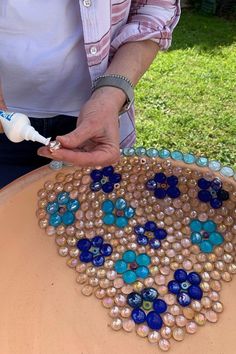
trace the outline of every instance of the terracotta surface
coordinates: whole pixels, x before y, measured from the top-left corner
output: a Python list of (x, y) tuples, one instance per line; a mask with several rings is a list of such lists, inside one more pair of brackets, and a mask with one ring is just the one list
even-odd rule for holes
[[(0, 260), (0, 354), (102, 354), (106, 352), (110, 354), (124, 353), (135, 354), (147, 353), (151, 354), (159, 351), (156, 345), (150, 344), (133, 333), (129, 334), (122, 331), (114, 332), (107, 324), (109, 320), (107, 312), (95, 297), (86, 298), (80, 292), (80, 286), (75, 281), (75, 272), (67, 267), (63, 258), (58, 256), (54, 238), (50, 238), (38, 226), (35, 214), (37, 199), (37, 192), (46, 180), (51, 179), (57, 173), (50, 171), (46, 166), (15, 182), (0, 192), (1, 255)], [(236, 278), (230, 283), (224, 283), (220, 298), (226, 308), (217, 324), (208, 324), (202, 328), (194, 335), (188, 335), (182, 343), (172, 343), (170, 353), (181, 354), (231, 354), (235, 352), (236, 304)]]

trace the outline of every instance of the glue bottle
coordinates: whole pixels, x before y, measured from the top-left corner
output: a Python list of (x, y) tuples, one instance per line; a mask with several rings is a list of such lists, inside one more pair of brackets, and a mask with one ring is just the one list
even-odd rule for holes
[(31, 125), (29, 118), (25, 115), (21, 113), (13, 113), (5, 111), (0, 110), (0, 122), (6, 135), (8, 139), (15, 143), (20, 142), (24, 140), (29, 140), (34, 141), (47, 145), (49, 144), (51, 138), (46, 138), (39, 134)]

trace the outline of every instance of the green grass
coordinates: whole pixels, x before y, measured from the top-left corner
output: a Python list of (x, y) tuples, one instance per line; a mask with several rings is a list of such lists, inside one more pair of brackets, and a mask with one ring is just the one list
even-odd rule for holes
[(232, 22), (216, 17), (208, 17), (188, 11), (182, 14), (182, 18), (175, 31), (171, 49), (167, 52), (159, 54), (136, 88), (137, 145), (142, 145), (146, 147), (168, 148), (172, 150), (178, 149), (184, 152), (191, 152), (197, 155), (202, 155), (218, 160), (236, 167), (236, 26), (236, 22)]

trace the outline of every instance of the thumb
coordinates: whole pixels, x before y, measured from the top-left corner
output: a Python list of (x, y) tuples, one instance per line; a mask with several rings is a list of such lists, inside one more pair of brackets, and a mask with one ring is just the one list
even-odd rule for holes
[(92, 129), (88, 129), (84, 128), (82, 124), (81, 125), (71, 132), (65, 135), (61, 136), (57, 136), (56, 139), (58, 141), (62, 144), (62, 146), (69, 149), (73, 149), (78, 147), (81, 145), (93, 136), (93, 132)]

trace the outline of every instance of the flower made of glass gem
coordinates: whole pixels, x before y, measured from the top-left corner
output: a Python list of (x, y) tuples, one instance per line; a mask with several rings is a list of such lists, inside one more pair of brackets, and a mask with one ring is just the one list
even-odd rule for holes
[(194, 272), (187, 273), (185, 270), (181, 269), (177, 269), (174, 274), (174, 279), (176, 280), (171, 280), (168, 284), (168, 288), (169, 292), (177, 295), (177, 300), (180, 305), (184, 307), (190, 305), (191, 301), (194, 300), (201, 300), (203, 293), (200, 287), (199, 286), (201, 282), (201, 277), (198, 273)]
[(167, 235), (167, 232), (162, 228), (158, 228), (155, 222), (151, 221), (147, 221), (144, 226), (140, 225), (136, 225), (134, 228), (134, 231), (137, 236), (137, 243), (140, 245), (144, 246), (148, 245), (152, 248), (154, 249), (158, 249), (161, 245), (161, 240), (165, 239)]
[(78, 200), (74, 199), (71, 199), (68, 192), (60, 192), (57, 197), (56, 201), (50, 202), (46, 205), (46, 210), (49, 215), (49, 225), (56, 227), (60, 225), (61, 224), (63, 224), (67, 226), (73, 224), (73, 223), (75, 219), (75, 212), (80, 208), (80, 204)]
[(123, 198), (119, 198), (114, 201), (108, 199), (103, 202), (102, 205), (102, 210), (104, 213), (103, 220), (104, 224), (109, 225), (113, 225), (113, 224), (120, 228), (123, 228), (128, 225), (128, 223), (129, 219), (133, 217), (135, 215), (135, 211), (132, 207), (128, 206), (127, 202)]
[(202, 252), (206, 253), (210, 253), (213, 252), (214, 247), (217, 246), (221, 245), (224, 241), (224, 239), (221, 233), (217, 232), (217, 226), (215, 222), (211, 220), (206, 220), (208, 221), (202, 222), (197, 219), (195, 219), (191, 221), (189, 225), (191, 230), (191, 240), (193, 244), (197, 244)]
[(200, 189), (198, 193), (198, 198), (203, 202), (207, 203), (209, 202), (212, 208), (217, 209), (221, 207), (223, 203), (223, 201), (225, 201), (229, 199), (229, 193), (222, 188), (222, 183), (220, 179), (216, 178), (211, 181), (209, 181), (201, 177), (198, 181), (198, 185)]
[(167, 305), (165, 301), (161, 299), (158, 299), (158, 291), (154, 288), (144, 288), (141, 293), (135, 292), (130, 293), (127, 297), (127, 301), (128, 305), (132, 308), (131, 316), (133, 320), (136, 324), (140, 324), (146, 322), (149, 328), (153, 330), (158, 330), (162, 328), (163, 322), (161, 316), (159, 315), (167, 311)]
[(89, 263), (91, 262), (95, 267), (99, 267), (103, 265), (105, 261), (105, 257), (107, 257), (111, 255), (113, 251), (113, 249), (111, 245), (107, 243), (104, 243), (104, 239), (100, 236), (96, 236), (90, 240), (86, 238), (80, 239), (77, 243), (77, 247), (81, 252), (79, 257), (81, 262), (84, 263)]
[(154, 196), (158, 199), (163, 199), (167, 196), (171, 198), (178, 198), (180, 195), (180, 191), (178, 187), (177, 188), (178, 182), (178, 177), (174, 175), (168, 177), (167, 178), (165, 174), (160, 172), (161, 173), (156, 173), (154, 177), (146, 182), (146, 188), (149, 190), (154, 192)]
[(137, 255), (134, 251), (130, 250), (127, 251), (123, 253), (122, 259), (116, 261), (114, 267), (117, 273), (122, 275), (122, 277), (125, 283), (130, 284), (134, 283), (138, 278), (140, 278), (144, 279), (148, 277), (149, 273), (148, 265), (149, 266), (151, 262), (151, 261), (150, 257), (145, 253), (144, 253)]
[(111, 166), (107, 166), (100, 170), (96, 169), (93, 170), (90, 175), (93, 181), (90, 186), (90, 189), (95, 192), (101, 190), (106, 193), (110, 193), (113, 191), (115, 184), (119, 183), (120, 182), (122, 178), (121, 174), (117, 173), (114, 172), (114, 168)]

